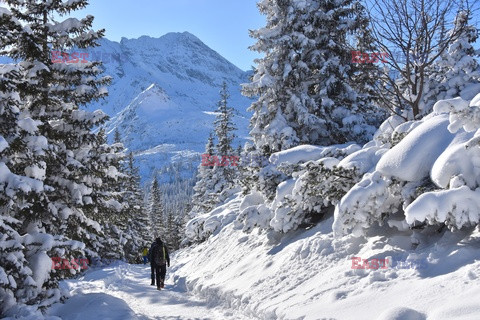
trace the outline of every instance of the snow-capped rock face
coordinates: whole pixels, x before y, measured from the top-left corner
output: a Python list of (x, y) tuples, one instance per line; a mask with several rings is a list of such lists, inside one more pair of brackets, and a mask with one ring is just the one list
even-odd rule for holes
[(102, 60), (106, 75), (113, 77), (109, 92), (109, 97), (88, 107), (89, 111), (100, 108), (112, 118), (106, 125), (108, 136), (112, 138), (114, 131), (118, 129), (127, 148), (135, 153), (140, 164), (142, 177), (149, 178), (153, 170), (174, 162), (183, 161), (200, 163), (199, 153), (203, 152), (208, 136), (213, 127), (214, 113), (219, 97), (220, 87), (223, 81), (227, 83), (231, 97), (230, 104), (237, 112), (235, 119), (238, 129), (237, 135), (241, 138), (247, 137), (249, 114), (246, 110), (252, 101), (240, 94), (240, 84), (248, 81), (248, 72), (242, 71), (211, 49), (190, 33), (170, 33), (158, 38), (143, 36), (137, 39), (122, 39), (120, 43), (103, 39), (100, 47), (88, 50), (90, 60)]

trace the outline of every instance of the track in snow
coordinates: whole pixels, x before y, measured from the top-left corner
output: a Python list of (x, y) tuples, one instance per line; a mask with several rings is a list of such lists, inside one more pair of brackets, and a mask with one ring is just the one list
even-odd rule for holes
[(71, 292), (72, 297), (64, 304), (54, 305), (47, 314), (59, 316), (64, 320), (91, 319), (137, 319), (141, 320), (154, 319), (178, 320), (191, 319), (199, 320), (210, 319), (235, 319), (242, 320), (247, 318), (236, 312), (207, 304), (206, 302), (191, 295), (181, 288), (174, 286), (171, 282), (172, 277), (168, 277), (165, 286), (165, 290), (158, 291), (155, 286), (150, 286), (150, 266), (120, 263), (102, 269), (90, 271), (81, 278), (62, 282), (61, 286)]

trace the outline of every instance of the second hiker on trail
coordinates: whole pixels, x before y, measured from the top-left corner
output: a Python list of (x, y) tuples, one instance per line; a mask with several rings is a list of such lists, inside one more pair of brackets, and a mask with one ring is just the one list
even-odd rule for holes
[(168, 250), (164, 243), (162, 242), (161, 238), (158, 237), (152, 244), (150, 251), (151, 275), (151, 286), (157, 284), (157, 290), (164, 288), (164, 284), (166, 272), (167, 264), (170, 268), (170, 260)]
[(149, 250), (147, 246), (145, 246), (142, 252), (144, 265), (149, 261), (149, 256), (148, 258), (149, 252)]

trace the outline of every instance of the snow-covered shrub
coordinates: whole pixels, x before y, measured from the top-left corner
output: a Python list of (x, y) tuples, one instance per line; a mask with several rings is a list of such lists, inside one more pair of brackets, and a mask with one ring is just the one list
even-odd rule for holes
[(407, 224), (413, 224), (417, 221), (425, 221), (430, 224), (439, 224), (443, 223), (452, 229), (459, 229), (463, 227), (474, 226), (480, 222), (480, 187), (473, 190), (464, 185), (462, 186), (444, 190), (425, 193), (415, 200), (411, 205), (407, 207), (405, 212)]
[[(268, 195), (265, 187), (260, 194), (254, 192), (247, 195), (248, 200), (264, 198), (263, 202), (243, 208), (236, 222), (244, 225), (243, 230), (250, 231), (253, 227), (272, 228), (277, 231), (284, 232), (295, 229), (303, 223), (309, 221), (331, 205), (336, 203), (348, 189), (348, 185), (352, 185), (361, 177), (356, 175), (354, 167), (335, 167), (341, 160), (358, 151), (360, 146), (350, 143), (351, 144), (335, 145), (326, 147), (306, 145), (299, 146), (272, 154), (269, 160), (270, 164), (261, 172), (279, 172), (283, 175), (275, 175), (276, 180), (270, 180)], [(260, 177), (266, 180), (266, 176)]]
[(360, 235), (363, 229), (376, 222), (382, 224), (389, 215), (401, 211), (405, 202), (409, 203), (414, 195), (412, 191), (419, 187), (427, 176), (434, 161), (451, 141), (454, 137), (447, 131), (448, 119), (442, 115), (415, 122), (408, 122), (401, 124), (392, 130), (392, 136), (397, 132), (408, 132), (404, 139), (388, 151), (382, 150), (379, 157), (373, 159), (378, 161), (374, 171), (365, 175), (360, 182), (353, 187), (342, 199), (335, 209), (335, 217), (334, 230), (336, 234), (342, 234), (353, 228), (354, 234)]
[(355, 168), (349, 169), (337, 166), (339, 160), (335, 158), (329, 157), (315, 161), (311, 161), (302, 166), (303, 170), (294, 174), (296, 181), (291, 193), (284, 198), (282, 204), (275, 210), (275, 214), (270, 224), (275, 231), (284, 232), (296, 229), (303, 223), (308, 223), (317, 218), (321, 217), (324, 212), (331, 206), (336, 204), (341, 198), (360, 178), (357, 174)]
[(190, 243), (197, 243), (202, 242), (209, 238), (213, 234), (221, 229), (225, 225), (232, 222), (237, 218), (236, 213), (237, 215), (236, 207), (230, 203), (241, 193), (241, 188), (232, 188), (234, 189), (225, 190), (221, 193), (220, 198), (225, 200), (217, 207), (209, 212), (197, 216), (188, 221), (185, 228), (186, 239), (185, 244)]
[(437, 102), (433, 108), (436, 113), (449, 113), (449, 124), (448, 128), (451, 133), (455, 133), (455, 139), (442, 153), (436, 160), (431, 169), (431, 178), (441, 190), (432, 191), (424, 193), (409, 205), (405, 210), (406, 221), (410, 224), (424, 221), (430, 224), (444, 224), (453, 229), (477, 225), (480, 221), (480, 143), (480, 93), (470, 103), (460, 98), (451, 99)]
[(473, 132), (480, 128), (480, 93), (470, 103), (459, 97), (452, 99), (438, 101), (434, 106), (434, 112), (440, 114), (448, 112), (450, 124), (447, 128), (453, 133), (457, 133), (462, 127), (465, 132)]
[[(235, 225), (240, 228), (245, 232), (250, 232), (253, 228), (258, 227), (264, 229), (269, 227), (270, 221), (272, 218), (272, 212), (266, 204), (266, 200), (263, 195), (263, 194), (257, 191), (253, 191), (253, 192), (244, 197), (240, 205), (239, 209), (240, 213), (235, 222)], [(284, 182), (280, 183), (284, 185)]]
[(282, 182), (286, 180), (287, 176), (283, 173), (279, 171), (276, 167), (272, 165), (268, 165), (260, 170), (258, 174), (259, 178), (258, 179), (258, 189), (267, 199), (271, 201), (275, 196), (275, 192), (278, 185)]
[(377, 171), (366, 174), (361, 181), (354, 186), (341, 200), (335, 209), (334, 230), (335, 234), (345, 234), (352, 229), (354, 235), (361, 235), (363, 230), (375, 222), (382, 223), (388, 214), (397, 212), (400, 208), (401, 204), (401, 189), (402, 185), (397, 181), (385, 177)]
[(480, 186), (480, 119), (479, 114), (480, 94), (469, 103), (460, 98), (440, 101), (435, 104), (434, 113), (418, 121), (405, 122), (390, 130), (381, 127), (383, 133), (377, 135), (376, 145), (387, 141), (389, 130), (392, 138), (398, 131), (407, 133), (402, 140), (388, 151), (384, 148), (392, 145), (391, 141), (382, 145), (377, 152), (377, 163), (373, 171), (365, 174), (361, 181), (347, 192), (335, 209), (334, 230), (336, 234), (343, 234), (351, 230), (357, 235), (363, 234), (363, 230), (375, 223), (383, 224), (388, 221), (390, 226), (399, 224), (389, 222), (389, 217), (398, 212), (404, 219), (403, 224), (417, 227), (426, 224), (445, 224), (453, 228), (476, 225), (479, 221), (479, 211), (478, 202), (475, 197)]
[(310, 162), (305, 165), (305, 172), (299, 176), (296, 183), (293, 191), (293, 195), (300, 195), (301, 199), (296, 203), (303, 211), (310, 211), (319, 212), (322, 208), (331, 205), (335, 205), (343, 196), (359, 179), (358, 175), (355, 168), (349, 169), (337, 166), (339, 161), (334, 158), (324, 158), (316, 162)]
[(397, 115), (393, 115), (388, 118), (382, 123), (373, 137), (373, 142), (377, 145), (385, 145), (391, 143), (392, 135), (395, 129), (401, 124), (405, 122), (405, 119)]

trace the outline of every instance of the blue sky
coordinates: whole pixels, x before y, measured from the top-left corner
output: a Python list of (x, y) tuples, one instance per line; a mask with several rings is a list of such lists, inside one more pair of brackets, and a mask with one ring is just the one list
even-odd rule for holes
[[(240, 68), (244, 70), (250, 69), (253, 64), (253, 59), (260, 56), (256, 53), (251, 51), (247, 48), (256, 41), (248, 36), (248, 29), (255, 29), (265, 25), (265, 17), (259, 13), (256, 4), (257, 0), (117, 0), (113, 1), (91, 0), (90, 5), (79, 13), (83, 16), (90, 14), (95, 16), (94, 29), (106, 28), (106, 38), (115, 41), (120, 41), (121, 37), (134, 38), (144, 35), (159, 37), (169, 32), (180, 32), (187, 31), (195, 35), (210, 47)], [(77, 12), (75, 16), (81, 16)]]

